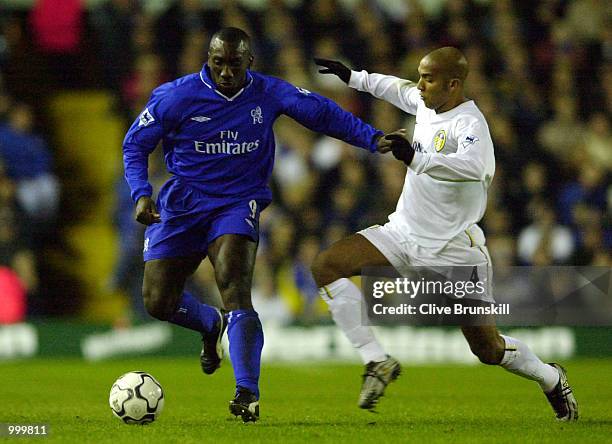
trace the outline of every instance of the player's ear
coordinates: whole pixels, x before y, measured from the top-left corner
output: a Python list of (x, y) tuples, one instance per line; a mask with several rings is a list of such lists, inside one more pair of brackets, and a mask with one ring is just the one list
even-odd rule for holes
[(249, 57), (249, 63), (247, 69), (251, 69), (252, 64), (254, 60), (254, 58), (251, 54)]

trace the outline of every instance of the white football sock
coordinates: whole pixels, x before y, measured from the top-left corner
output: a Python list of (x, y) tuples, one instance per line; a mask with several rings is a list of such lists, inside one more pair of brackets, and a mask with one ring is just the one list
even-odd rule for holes
[(333, 319), (359, 353), (365, 365), (369, 361), (380, 362), (387, 359), (387, 355), (373, 334), (371, 327), (362, 324), (362, 294), (358, 287), (348, 279), (343, 278), (333, 282), (330, 284), (319, 289), (319, 293), (322, 298), (328, 305)]
[(499, 365), (509, 371), (531, 380), (538, 382), (541, 387), (545, 392), (549, 392), (555, 387), (559, 380), (559, 373), (555, 368), (543, 362), (529, 349), (527, 345), (516, 339), (505, 335), (501, 335), (505, 342), (505, 353)]

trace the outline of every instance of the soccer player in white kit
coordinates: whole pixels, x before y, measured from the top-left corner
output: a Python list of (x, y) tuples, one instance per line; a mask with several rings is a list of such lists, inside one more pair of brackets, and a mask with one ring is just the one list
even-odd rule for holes
[[(312, 266), (313, 275), (336, 323), (359, 353), (366, 366), (358, 405), (365, 409), (373, 409), (388, 384), (399, 376), (400, 364), (386, 353), (368, 325), (363, 325), (361, 314), (362, 291), (347, 278), (361, 274), (362, 268), (391, 266), (405, 277), (409, 267), (469, 266), (491, 270), (491, 261), (485, 243), (484, 233), (477, 224), (486, 210), (487, 190), (493, 178), (495, 167), (493, 144), (486, 120), (474, 102), (464, 96), (464, 84), (468, 71), (468, 62), (457, 48), (443, 47), (428, 53), (420, 62), (418, 83), (386, 75), (353, 71), (337, 61), (315, 59), (316, 63), (324, 67), (319, 73), (335, 74), (351, 87), (387, 101), (406, 112), (416, 116), (416, 124), (411, 144), (404, 129), (388, 135), (394, 156), (408, 165), (404, 187), (395, 211), (385, 225), (370, 227), (337, 242), (318, 255)], [(462, 331), (473, 353), (485, 364), (498, 365), (513, 373), (537, 382), (547, 397), (559, 421), (570, 421), (578, 419), (577, 404), (561, 365), (543, 363), (522, 341), (500, 334), (493, 322), (487, 325), (462, 325)], [(484, 292), (483, 302), (493, 302), (491, 292)]]

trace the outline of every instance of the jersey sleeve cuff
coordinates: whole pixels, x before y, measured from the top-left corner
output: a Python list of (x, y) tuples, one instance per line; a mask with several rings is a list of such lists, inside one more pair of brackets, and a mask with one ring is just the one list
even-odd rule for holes
[(360, 72), (358, 71), (353, 71), (352, 69), (348, 85), (350, 87), (359, 90), (362, 83), (363, 83), (363, 79), (366, 74), (365, 70)]
[(152, 194), (152, 190), (141, 189), (136, 191), (132, 193), (132, 199), (134, 203), (137, 203), (140, 198), (145, 196), (149, 196), (149, 198)]

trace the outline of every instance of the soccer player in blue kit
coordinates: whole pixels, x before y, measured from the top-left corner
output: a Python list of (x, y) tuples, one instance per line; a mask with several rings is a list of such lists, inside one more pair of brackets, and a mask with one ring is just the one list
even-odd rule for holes
[[(381, 132), (343, 110), (331, 100), (273, 77), (250, 71), (253, 60), (249, 36), (238, 28), (224, 28), (213, 35), (209, 46), (208, 61), (199, 73), (190, 74), (156, 88), (144, 110), (131, 126), (123, 143), (125, 173), (136, 208), (136, 219), (147, 226), (143, 251), (145, 264), (143, 294), (146, 309), (153, 317), (200, 332), (204, 343), (200, 359), (203, 372), (211, 374), (219, 367), (222, 357), (221, 338), (227, 325), (230, 355), (236, 381), (235, 397), (230, 402), (230, 412), (247, 422), (259, 419), (259, 389), (260, 359), (264, 340), (261, 323), (251, 303), (251, 282), (258, 241), (258, 221), (260, 213), (271, 201), (271, 192), (268, 185), (274, 161), (273, 122), (283, 113), (308, 128), (373, 152), (386, 152), (389, 144)], [(184, 283), (207, 255), (215, 269), (215, 278), (223, 300), (225, 312), (203, 303), (184, 290)], [(148, 156), (162, 140), (166, 166), (172, 176), (161, 188), (156, 204), (152, 199), (152, 188), (147, 175)]]

